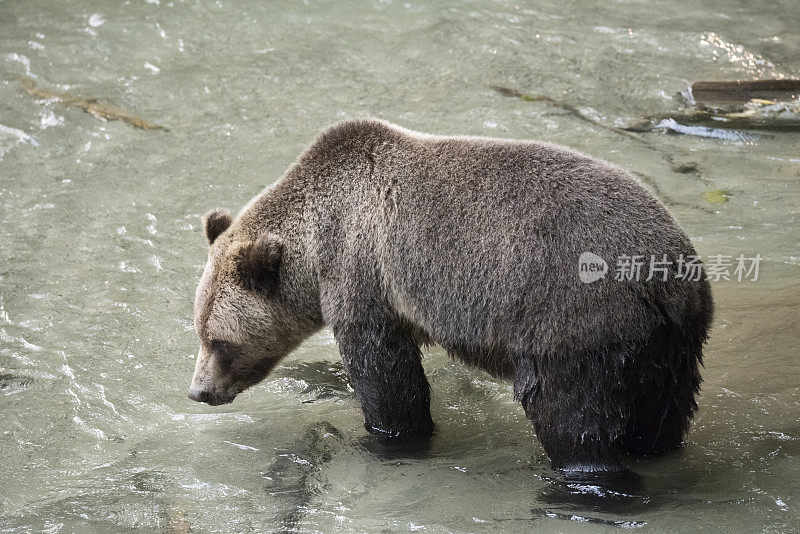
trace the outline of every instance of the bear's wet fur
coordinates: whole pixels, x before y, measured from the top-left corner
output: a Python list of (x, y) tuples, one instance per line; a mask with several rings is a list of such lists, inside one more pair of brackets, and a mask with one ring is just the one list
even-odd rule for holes
[[(574, 472), (616, 470), (623, 454), (653, 455), (680, 447), (694, 411), (700, 382), (699, 366), (713, 310), (710, 288), (701, 269), (697, 281), (678, 278), (677, 260), (697, 255), (690, 241), (664, 207), (626, 171), (562, 146), (540, 142), (472, 137), (444, 137), (416, 133), (375, 119), (346, 121), (323, 132), (279, 180), (251, 201), (235, 219), (216, 211), (206, 218), (206, 232), (212, 248), (197, 295), (194, 317), (202, 345), (190, 397), (214, 404), (231, 401), (237, 393), (263, 379), (276, 363), (309, 335), (326, 325), (331, 327), (370, 432), (389, 438), (427, 437), (435, 428), (430, 413), (430, 389), (423, 370), (420, 346), (439, 343), (455, 358), (513, 383), (515, 398), (520, 401), (554, 467)], [(609, 275), (590, 284), (578, 277), (578, 257), (588, 250), (611, 264)], [(619, 256), (641, 256), (646, 262), (639, 281), (617, 281), (613, 264)], [(669, 262), (667, 277), (645, 280), (650, 257)]]

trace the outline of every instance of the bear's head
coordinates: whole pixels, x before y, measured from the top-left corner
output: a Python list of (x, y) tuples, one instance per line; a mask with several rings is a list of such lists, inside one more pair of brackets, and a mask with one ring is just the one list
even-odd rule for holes
[(309, 335), (307, 322), (295, 316), (291, 298), (281, 283), (284, 269), (284, 246), (280, 237), (272, 233), (265, 233), (254, 240), (233, 228), (231, 216), (221, 211), (213, 211), (204, 218), (205, 231), (210, 247), (207, 263), (196, 293), (194, 312), (194, 324), (201, 343), (189, 392), (189, 399), (214, 405), (229, 403), (242, 391), (264, 379), (277, 363)]

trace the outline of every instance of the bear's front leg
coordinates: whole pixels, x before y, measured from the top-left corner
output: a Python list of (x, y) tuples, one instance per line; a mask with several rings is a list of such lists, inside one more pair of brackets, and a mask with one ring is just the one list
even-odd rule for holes
[(361, 404), (365, 419), (365, 428), (374, 435), (389, 439), (412, 440), (428, 438), (432, 433), (434, 426), (430, 413), (430, 389), (422, 367), (420, 347), (403, 331), (390, 323), (385, 324), (351, 325), (336, 330), (335, 334), (349, 379)]

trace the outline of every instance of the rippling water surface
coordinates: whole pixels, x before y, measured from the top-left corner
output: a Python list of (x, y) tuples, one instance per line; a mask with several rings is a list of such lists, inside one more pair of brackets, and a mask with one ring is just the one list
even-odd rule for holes
[[(779, 2), (618, 2), (600, 7), (591, 2), (306, 2), (94, 1), (26, 2), (0, 1), (0, 522), (0, 531), (234, 531), (255, 530), (479, 532), (619, 528), (667, 532), (703, 527), (718, 531), (788, 531), (800, 524), (800, 317), (800, 200), (800, 136), (790, 133), (758, 134), (740, 141), (651, 133), (621, 135), (608, 127), (680, 107), (677, 95), (690, 81), (790, 77), (800, 75), (800, 10), (794, 0)], [(199, 216), (213, 206), (237, 210), (264, 186), (277, 179), (320, 128), (339, 119), (375, 115), (420, 131), (544, 139), (569, 145), (634, 170), (678, 218), (702, 254), (763, 256), (758, 282), (715, 281), (718, 314), (708, 348), (700, 410), (684, 450), (657, 460), (634, 462), (641, 483), (618, 487), (572, 482), (552, 471), (508, 385), (449, 360), (439, 349), (430, 350), (425, 363), (433, 388), (433, 413), (439, 431), (429, 451), (385, 450), (366, 435), (330, 333), (325, 330), (302, 346), (274, 375), (226, 407), (211, 408), (185, 398), (197, 348), (191, 317), (193, 293), (206, 257)], [(24, 93), (20, 75), (49, 91), (99, 99), (170, 130), (139, 130), (122, 121), (104, 122), (76, 107)], [(554, 98), (607, 127), (595, 125), (553, 104), (502, 96), (491, 85)]]

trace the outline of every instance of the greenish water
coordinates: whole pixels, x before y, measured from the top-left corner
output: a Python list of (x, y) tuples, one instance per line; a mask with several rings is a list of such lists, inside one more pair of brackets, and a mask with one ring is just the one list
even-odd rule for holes
[[(586, 531), (624, 527), (648, 533), (693, 530), (786, 532), (800, 525), (800, 220), (800, 134), (759, 135), (748, 143), (652, 133), (629, 137), (595, 126), (547, 103), (507, 98), (489, 88), (493, 83), (561, 100), (608, 126), (677, 108), (676, 94), (692, 81), (799, 76), (800, 10), (795, 2), (618, 2), (600, 7), (591, 2), (215, 2), (151, 0), (120, 2), (0, 2), (0, 531), (344, 531), (415, 530), (435, 532)], [(199, 215), (213, 207), (237, 209), (282, 173), (320, 128), (345, 117), (374, 115), (420, 131), (539, 139), (563, 143), (634, 170), (674, 213), (703, 254), (762, 255), (758, 282), (714, 282), (718, 313), (708, 348), (700, 410), (684, 450), (664, 458), (633, 463), (642, 485), (624, 490), (567, 482), (551, 469), (508, 385), (452, 362), (437, 348), (426, 356), (438, 433), (429, 451), (383, 451), (365, 432), (330, 333), (323, 332), (302, 346), (266, 381), (225, 407), (211, 408), (185, 398), (198, 346), (191, 322), (193, 296), (206, 256)], [(23, 93), (17, 76), (28, 74), (40, 87), (108, 100), (131, 113), (169, 127), (169, 132), (138, 130), (120, 121), (105, 123), (73, 107)], [(709, 203), (703, 194), (725, 189), (728, 202)], [(696, 172), (678, 173), (673, 166), (696, 162)]]

